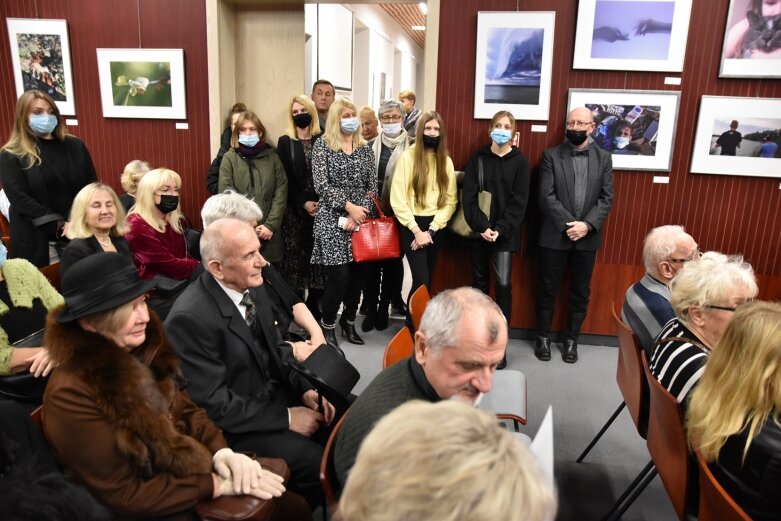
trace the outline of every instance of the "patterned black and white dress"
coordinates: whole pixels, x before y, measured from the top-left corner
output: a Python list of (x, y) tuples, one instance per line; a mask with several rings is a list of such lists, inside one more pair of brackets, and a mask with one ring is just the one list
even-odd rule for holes
[(336, 151), (331, 150), (324, 139), (319, 139), (313, 144), (312, 157), (312, 170), (315, 190), (320, 197), (318, 210), (314, 223), (314, 243), (311, 260), (311, 264), (332, 265), (342, 265), (352, 261), (351, 242), (351, 233), (343, 230), (338, 224), (339, 217), (348, 217), (345, 205), (348, 201), (373, 211), (373, 204), (367, 194), (370, 191), (377, 195), (377, 180), (373, 150), (368, 146), (363, 146), (354, 150), (352, 154), (346, 154), (340, 149)]

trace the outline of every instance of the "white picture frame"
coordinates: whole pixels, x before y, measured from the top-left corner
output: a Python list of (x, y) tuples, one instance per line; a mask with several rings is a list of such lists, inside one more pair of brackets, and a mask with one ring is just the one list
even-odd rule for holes
[[(476, 51), (474, 119), (491, 119), (498, 110), (509, 110), (517, 120), (547, 120), (549, 116), (555, 13), (551, 12), (478, 12), (478, 21)], [(509, 59), (513, 52), (526, 54), (531, 57), (513, 66)]]
[[(693, 147), (691, 173), (781, 178), (781, 99), (714, 96), (702, 96), (700, 103), (696, 134)], [(738, 122), (736, 130), (741, 132), (741, 140), (734, 156), (721, 154), (724, 146), (715, 146), (722, 134), (729, 132), (733, 120)], [(770, 136), (772, 141), (776, 144), (774, 157), (761, 157), (765, 136)]]
[(104, 117), (109, 118), (178, 119), (187, 118), (183, 49), (97, 49), (97, 57), (102, 109)]
[(12, 65), (17, 97), (21, 96), (25, 91), (36, 89), (47, 93), (53, 98), (61, 114), (67, 116), (76, 114), (69, 40), (66, 20), (52, 19), (31, 19), (7, 18), (7, 23)]
[(636, 71), (683, 72), (683, 68), (692, 4), (692, 0), (579, 0), (573, 63), (573, 69)]
[[(594, 115), (596, 126), (592, 134), (593, 144), (611, 152), (613, 170), (671, 171), (672, 160), (680, 101), (680, 91), (659, 91), (588, 89), (570, 88), (568, 98), (567, 113), (575, 108), (584, 106), (590, 109)], [(627, 127), (630, 136), (630, 144), (620, 149), (614, 142), (616, 132)]]
[(729, 6), (719, 71), (719, 77), (728, 78), (781, 78), (781, 49), (777, 49), (770, 54), (757, 50), (751, 51), (748, 44), (744, 50), (743, 45), (750, 26), (748, 10), (752, 9), (752, 0), (731, 0)]

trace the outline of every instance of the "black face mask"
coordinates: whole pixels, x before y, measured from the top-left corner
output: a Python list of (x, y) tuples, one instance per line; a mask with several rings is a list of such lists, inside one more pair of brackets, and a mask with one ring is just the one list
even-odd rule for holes
[(160, 198), (161, 198), (160, 203), (156, 203), (156, 206), (163, 214), (167, 214), (177, 209), (179, 202), (179, 196), (175, 195), (161, 195)]
[(566, 139), (574, 146), (578, 146), (585, 142), (588, 137), (588, 132), (584, 130), (578, 130), (566, 129), (565, 134)]
[(296, 127), (303, 129), (308, 127), (311, 123), (312, 119), (311, 115), (308, 113), (300, 113), (293, 116), (293, 120)]
[(440, 136), (431, 136), (423, 134), (423, 143), (426, 148), (430, 148), (435, 150), (439, 147)]

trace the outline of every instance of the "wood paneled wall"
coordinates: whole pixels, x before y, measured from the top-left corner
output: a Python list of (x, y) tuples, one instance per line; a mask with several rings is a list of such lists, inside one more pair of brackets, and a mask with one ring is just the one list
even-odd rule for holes
[[(91, 152), (100, 180), (121, 191), (119, 178), (125, 164), (132, 159), (144, 159), (154, 166), (166, 166), (178, 172), (183, 177), (182, 206), (194, 225), (200, 225), (199, 210), (206, 196), (205, 177), (213, 151), (209, 150), (209, 134), (205, 10), (203, 1), (183, 0), (3, 0), (0, 4), (0, 104), (0, 141), (5, 142), (11, 127), (16, 99), (6, 24), (6, 17), (64, 19), (68, 22), (77, 115), (67, 117), (78, 120), (78, 125), (68, 130), (83, 140)], [(184, 49), (188, 130), (176, 130), (174, 120), (125, 119), (103, 118), (101, 107), (96, 54), (96, 48), (179, 48)]]
[[(622, 302), (625, 289), (642, 275), (641, 258), (642, 239), (649, 229), (664, 224), (683, 224), (699, 243), (701, 249), (743, 254), (759, 275), (761, 298), (781, 299), (781, 192), (778, 179), (689, 174), (700, 96), (706, 95), (781, 97), (781, 80), (718, 79), (718, 71), (729, 0), (694, 0), (683, 74), (666, 73), (572, 70), (577, 2), (540, 0), (443, 0), (441, 4), (437, 96), (437, 107), (447, 124), (451, 152), (456, 168), (462, 170), (471, 154), (488, 140), (487, 120), (473, 120), (475, 49), (478, 11), (516, 11), (556, 11), (551, 102), (547, 133), (531, 133), (529, 121), (519, 121), (520, 146), (533, 167), (533, 193), (536, 199), (536, 170), (544, 149), (562, 142), (568, 88), (663, 90), (680, 90), (682, 94), (669, 184), (653, 184), (653, 172), (615, 171), (615, 201), (604, 230), (604, 238), (592, 284), (592, 298), (584, 333), (615, 334), (608, 310), (612, 301)], [(535, 245), (539, 213), (536, 201), (531, 201), (522, 234), (522, 250), (515, 258), (513, 278), (514, 300), (512, 327), (534, 328)], [(450, 237), (448, 246), (443, 250), (434, 283), (435, 290), (470, 283), (469, 259), (458, 240)], [(664, 86), (665, 76), (681, 76), (681, 86)], [(564, 326), (564, 310), (557, 306), (556, 329)]]

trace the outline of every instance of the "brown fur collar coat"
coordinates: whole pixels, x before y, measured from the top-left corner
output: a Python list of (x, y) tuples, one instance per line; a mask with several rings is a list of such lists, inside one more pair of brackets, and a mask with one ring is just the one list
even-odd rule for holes
[(166, 337), (160, 320), (151, 312), (144, 343), (130, 353), (120, 348), (110, 340), (98, 334), (86, 331), (75, 322), (60, 325), (54, 318), (61, 308), (57, 308), (50, 313), (47, 320), (45, 342), (53, 360), (60, 364), (55, 372), (72, 374), (93, 390), (98, 408), (114, 428), (118, 450), (138, 472), (140, 477), (148, 477), (160, 473), (170, 473), (178, 477), (210, 472), (212, 467), (211, 454), (207, 448), (191, 437), (183, 434), (185, 428), (174, 417), (171, 410), (183, 378), (179, 370), (179, 361)]

